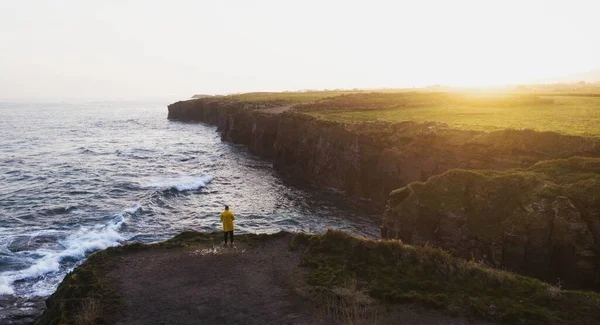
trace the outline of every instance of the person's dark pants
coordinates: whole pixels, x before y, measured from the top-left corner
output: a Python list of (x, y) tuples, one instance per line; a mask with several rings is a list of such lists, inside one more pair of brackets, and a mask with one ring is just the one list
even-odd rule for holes
[(229, 236), (231, 244), (232, 242), (233, 244), (234, 239), (233, 234), (233, 230), (231, 231), (224, 232), (224, 240), (226, 244), (228, 240), (228, 236)]

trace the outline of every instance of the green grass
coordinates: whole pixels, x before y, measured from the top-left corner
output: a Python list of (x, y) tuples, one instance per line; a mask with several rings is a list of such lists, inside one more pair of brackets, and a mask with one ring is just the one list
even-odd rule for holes
[(452, 128), (485, 131), (493, 131), (507, 129), (532, 129), (538, 131), (551, 131), (563, 134), (587, 136), (600, 136), (600, 96), (543, 96), (519, 95), (484, 97), (433, 93), (431, 94), (422, 93), (417, 95), (408, 93), (400, 96), (385, 94), (353, 95), (337, 97), (331, 100), (324, 100), (312, 105), (306, 105), (302, 108), (306, 113), (321, 119), (349, 123), (372, 121), (416, 121), (421, 122), (432, 121), (445, 123)]
[[(439, 217), (438, 211), (442, 209), (460, 211), (465, 208), (465, 188), (469, 186), (475, 186), (494, 192), (494, 200), (482, 200), (483, 208), (492, 210), (474, 211), (473, 217), (489, 218), (496, 211), (504, 217), (509, 216), (510, 212), (505, 211), (521, 211), (519, 207), (525, 198), (534, 197), (542, 197), (554, 200), (557, 196), (564, 196), (579, 203), (583, 206), (600, 206), (600, 198), (597, 194), (600, 190), (600, 159), (587, 157), (571, 157), (571, 158), (541, 161), (526, 169), (492, 170), (474, 170), (452, 169), (440, 175), (433, 176), (426, 182), (414, 182), (404, 187), (395, 190), (390, 193), (391, 209), (397, 209), (397, 204), (401, 203), (411, 195), (411, 200), (417, 200), (419, 206), (435, 211), (424, 215), (429, 215)], [(523, 216), (511, 221), (514, 225), (527, 219)], [(482, 220), (482, 223), (497, 228), (488, 220)], [(478, 202), (467, 202), (472, 205)], [(500, 206), (491, 206), (498, 203)], [(500, 228), (493, 231), (502, 231)]]
[[(598, 257), (589, 256), (590, 272), (586, 269), (588, 254), (597, 250), (594, 215), (600, 205), (600, 158), (573, 157), (539, 162), (528, 168), (504, 170), (474, 170), (452, 169), (442, 174), (430, 177), (426, 182), (415, 182), (391, 192), (388, 208), (382, 219), (384, 233), (391, 237), (398, 237), (412, 241), (410, 233), (418, 233), (418, 243), (428, 242), (453, 252), (455, 256), (470, 257), (555, 283), (557, 279), (570, 288), (600, 289), (594, 269)], [(459, 233), (456, 241), (447, 237)]]
[(590, 88), (556, 92), (549, 89), (547, 93), (512, 93), (502, 94), (407, 91), (394, 91), (370, 92), (358, 90), (311, 91), (301, 92), (259, 92), (210, 97), (208, 100), (224, 100), (250, 104), (257, 108), (266, 108), (293, 104), (297, 105), (295, 109), (321, 119), (345, 123), (354, 123), (376, 121), (398, 122), (403, 121), (432, 122), (442, 122), (455, 129), (486, 131), (494, 131), (508, 129), (530, 129), (538, 131), (551, 131), (563, 134), (585, 136), (600, 136), (600, 94), (595, 92), (598, 88)]
[(377, 241), (354, 237), (340, 231), (328, 231), (327, 234), (310, 238), (302, 263), (311, 269), (308, 279), (309, 284), (316, 287), (331, 288), (342, 287), (351, 280), (357, 283), (357, 288), (366, 292), (372, 297), (388, 303), (413, 303), (444, 311), (450, 314), (505, 322), (511, 324), (595, 324), (600, 317), (600, 294), (562, 290), (538, 280), (490, 268), (480, 264), (452, 257), (449, 253), (429, 247), (416, 247), (405, 245), (398, 241)]
[(88, 311), (86, 302), (93, 302), (96, 313), (92, 319), (88, 319), (90, 324), (104, 324), (106, 320), (105, 316), (113, 313), (119, 310), (123, 303), (121, 299), (116, 293), (114, 284), (106, 281), (99, 275), (116, 266), (113, 256), (146, 248), (150, 246), (139, 244), (134, 244), (121, 247), (111, 248), (92, 254), (84, 263), (68, 274), (58, 287), (56, 291), (47, 301), (47, 308), (36, 324), (41, 325), (76, 324), (78, 319), (86, 318)]

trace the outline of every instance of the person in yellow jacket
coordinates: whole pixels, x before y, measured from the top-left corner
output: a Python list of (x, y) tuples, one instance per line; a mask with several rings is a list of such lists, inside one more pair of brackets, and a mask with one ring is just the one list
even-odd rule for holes
[(231, 246), (233, 246), (234, 239), (233, 235), (234, 225), (235, 215), (230, 211), (228, 206), (226, 205), (224, 210), (221, 214), (221, 222), (223, 223), (224, 239), (224, 246), (227, 246), (228, 238), (229, 235)]

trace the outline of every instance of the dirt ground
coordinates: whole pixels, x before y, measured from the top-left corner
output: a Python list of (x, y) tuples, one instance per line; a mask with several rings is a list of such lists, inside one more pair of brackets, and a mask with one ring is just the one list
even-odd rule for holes
[[(291, 237), (285, 236), (269, 240), (257, 246), (237, 243), (235, 247), (224, 247), (217, 245), (206, 247), (146, 250), (118, 257), (117, 266), (106, 275), (116, 286), (117, 292), (124, 302), (122, 312), (107, 319), (120, 324), (328, 324), (332, 322), (324, 319), (315, 303), (298, 293), (298, 288), (303, 286), (306, 270), (299, 267), (301, 251), (290, 251), (288, 247)], [(473, 324), (466, 321), (404, 306), (394, 306), (381, 320), (381, 324), (426, 325), (460, 325)]]
[(261, 110), (261, 112), (274, 114), (278, 114), (282, 113), (291, 109), (296, 105), (291, 104), (289, 105), (279, 106)]

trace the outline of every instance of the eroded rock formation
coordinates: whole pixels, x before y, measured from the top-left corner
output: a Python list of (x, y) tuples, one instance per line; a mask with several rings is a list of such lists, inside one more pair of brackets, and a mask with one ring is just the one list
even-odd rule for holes
[(422, 245), (428, 244), (445, 249), (454, 255), (469, 259), (473, 258), (517, 272), (538, 277), (554, 283), (561, 281), (569, 286), (600, 289), (600, 158), (575, 158), (541, 162), (527, 169), (500, 171), (479, 171), (453, 170), (431, 178), (426, 183), (414, 183), (392, 192), (389, 206), (383, 218), (382, 234), (383, 238), (398, 238), (407, 244)]

